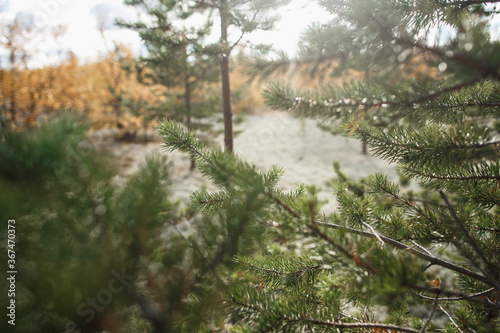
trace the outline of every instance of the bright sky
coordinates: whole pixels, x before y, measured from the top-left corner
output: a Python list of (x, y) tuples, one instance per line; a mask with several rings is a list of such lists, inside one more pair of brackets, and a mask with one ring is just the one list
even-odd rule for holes
[[(108, 42), (115, 41), (124, 43), (133, 49), (136, 54), (140, 53), (141, 45), (140, 39), (135, 32), (115, 27), (112, 23), (116, 17), (133, 20), (136, 16), (136, 9), (122, 4), (123, 0), (3, 0), (7, 10), (1, 15), (8, 20), (13, 18), (20, 13), (32, 14), (36, 25), (40, 27), (53, 26), (60, 24), (67, 26), (67, 31), (59, 45), (51, 45), (47, 43), (41, 47), (42, 50), (53, 52), (57, 49), (65, 51), (70, 50), (77, 54), (82, 60), (92, 59), (106, 50), (103, 40), (97, 29), (97, 21), (96, 12), (105, 13), (108, 19), (106, 34)], [(325, 21), (330, 18), (325, 12), (321, 10), (315, 0), (292, 0), (291, 4), (281, 9), (281, 19), (275, 32), (256, 32), (247, 39), (261, 43), (273, 43), (276, 49), (284, 50), (290, 54), (295, 53), (299, 35), (309, 24), (315, 21)]]

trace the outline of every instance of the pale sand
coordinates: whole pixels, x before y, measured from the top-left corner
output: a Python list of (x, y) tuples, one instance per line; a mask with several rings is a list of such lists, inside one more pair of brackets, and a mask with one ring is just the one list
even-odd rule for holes
[[(262, 170), (274, 165), (283, 167), (285, 172), (279, 184), (281, 188), (287, 190), (291, 188), (297, 183), (302, 183), (306, 185), (315, 185), (320, 188), (319, 199), (330, 201), (320, 210), (325, 213), (331, 212), (335, 207), (335, 199), (332, 193), (330, 181), (335, 175), (332, 165), (333, 161), (339, 161), (343, 172), (349, 176), (357, 179), (378, 172), (388, 175), (389, 179), (394, 180), (398, 179), (394, 166), (381, 159), (361, 154), (361, 143), (354, 139), (328, 133), (318, 128), (314, 120), (308, 119), (298, 119), (287, 113), (270, 111), (252, 115), (247, 115), (245, 121), (235, 126), (235, 131), (241, 131), (234, 140), (235, 153), (242, 158)], [(167, 153), (161, 149), (161, 143), (155, 142), (150, 142), (145, 144), (136, 143), (120, 144), (113, 144), (111, 151), (125, 168), (124, 174), (129, 174), (136, 171), (140, 162), (148, 155), (154, 153), (166, 154), (173, 167), (173, 181), (172, 190), (174, 198), (179, 198), (187, 203), (190, 194), (209, 182), (197, 171), (191, 172), (189, 168), (190, 162), (186, 156), (177, 152)], [(221, 135), (216, 141), (222, 144), (223, 140)], [(217, 188), (208, 184), (209, 191)]]

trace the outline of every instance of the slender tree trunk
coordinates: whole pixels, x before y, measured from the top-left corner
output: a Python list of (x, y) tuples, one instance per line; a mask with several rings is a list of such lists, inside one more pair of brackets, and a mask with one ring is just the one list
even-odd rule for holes
[(222, 44), (225, 48), (220, 62), (221, 70), (222, 95), (223, 101), (224, 129), (224, 140), (226, 151), (233, 152), (233, 140), (232, 117), (231, 102), (230, 89), (229, 66), (228, 32), (227, 13), (228, 15), (228, 5), (227, 0), (221, 0), (220, 6), (221, 30), (221, 40)]
[(9, 105), (10, 120), (11, 124), (15, 124), (16, 120), (16, 115), (17, 101), (16, 97), (17, 89), (16, 83), (17, 77), (17, 73), (15, 69), (12, 69), (11, 73), (12, 77), (10, 97), (10, 107)]
[[(191, 122), (191, 87), (189, 81), (189, 75), (185, 74), (185, 97), (186, 117), (186, 123), (189, 131), (192, 129)], [(195, 161), (192, 157), (191, 162), (190, 170), (194, 170), (196, 166)]]

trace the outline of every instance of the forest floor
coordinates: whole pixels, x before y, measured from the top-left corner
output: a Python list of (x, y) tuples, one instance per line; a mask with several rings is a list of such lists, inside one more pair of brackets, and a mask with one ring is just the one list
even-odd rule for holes
[[(392, 180), (398, 180), (394, 165), (370, 155), (363, 155), (361, 143), (354, 139), (332, 134), (319, 129), (314, 120), (297, 118), (285, 112), (267, 111), (245, 116), (245, 120), (235, 126), (236, 137), (234, 141), (235, 153), (242, 158), (262, 170), (274, 165), (283, 167), (284, 174), (278, 186), (285, 190), (291, 189), (295, 184), (315, 185), (320, 190), (318, 196), (320, 200), (327, 200), (321, 211), (328, 214), (336, 205), (330, 180), (336, 176), (332, 166), (333, 162), (338, 161), (341, 166), (341, 171), (351, 178), (358, 179), (377, 172), (385, 174)], [(130, 143), (110, 141), (104, 145), (115, 158), (122, 169), (121, 176), (125, 177), (137, 171), (141, 162), (150, 154), (165, 154), (172, 165), (172, 189), (173, 198), (179, 198), (187, 204), (191, 193), (205, 185), (210, 189), (216, 189), (197, 170), (191, 171), (188, 157), (178, 152), (168, 153), (161, 148), (162, 142)], [(223, 139), (221, 135), (213, 141), (222, 145)]]

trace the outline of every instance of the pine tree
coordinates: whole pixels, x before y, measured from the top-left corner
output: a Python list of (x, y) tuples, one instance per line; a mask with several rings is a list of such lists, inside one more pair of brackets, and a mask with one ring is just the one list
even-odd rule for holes
[[(223, 292), (226, 288), (234, 267), (233, 256), (256, 251), (268, 234), (264, 226), (256, 227), (255, 221), (263, 219), (266, 213), (259, 191), (274, 184), (279, 170), (259, 173), (230, 155), (208, 150), (192, 136), (171, 136), (173, 142), (191, 139), (198, 155), (192, 155), (205, 175), (216, 167), (220, 177), (213, 180), (225, 189), (214, 196), (202, 191), (194, 195), (201, 201), (216, 201), (229, 196), (243, 200), (218, 204), (232, 209), (211, 213), (209, 217), (193, 218), (190, 210), (184, 211), (171, 199), (169, 185), (171, 181), (170, 168), (164, 157), (154, 156), (147, 159), (137, 173), (122, 181), (117, 180), (112, 161), (99, 152), (85, 134), (88, 127), (84, 118), (64, 113), (33, 130), (22, 132), (9, 128), (0, 135), (0, 216), (4, 227), (1, 252), (4, 271), (16, 271), (15, 296), (6, 297), (11, 283), (5, 278), (0, 281), (0, 286), (5, 292), (1, 300), (6, 304), (15, 298), (16, 309), (15, 326), (2, 319), (0, 326), (1, 332), (153, 332), (158, 333), (175, 332), (213, 331), (225, 324), (224, 313), (220, 311)], [(162, 133), (179, 132), (181, 128), (173, 122), (174, 128), (162, 127)], [(244, 172), (244, 178), (229, 177), (235, 169)], [(242, 185), (249, 180), (257, 187), (250, 190)], [(16, 221), (9, 228), (10, 220)]]
[[(177, 59), (183, 59), (184, 63), (180, 63), (181, 68), (189, 66), (189, 56), (194, 51), (216, 59), (220, 64), (220, 72), (222, 91), (222, 99), (224, 122), (224, 142), (228, 151), (233, 151), (233, 138), (229, 59), (232, 51), (240, 42), (244, 36), (256, 30), (271, 30), (277, 18), (269, 13), (290, 0), (256, 1), (226, 0), (218, 1), (212, 0), (182, 1), (134, 1), (126, 1), (126, 4), (145, 7), (149, 14), (154, 17), (158, 25), (151, 27), (144, 23), (139, 23), (135, 25), (120, 24), (144, 32), (141, 37), (149, 43), (154, 40), (153, 48), (162, 50), (161, 53), (172, 52), (177, 55)], [(200, 44), (196, 44), (202, 35), (195, 36), (187, 43), (187, 35), (197, 31), (201, 32), (200, 27), (211, 32), (215, 29), (212, 24), (214, 19), (220, 20), (220, 42), (210, 45), (204, 45), (200, 48)], [(187, 20), (195, 13), (198, 13), (208, 18), (208, 25), (198, 24), (198, 28)], [(236, 36), (234, 41), (231, 41), (230, 28), (234, 28)], [(176, 25), (185, 26), (179, 30)], [(184, 52), (184, 55), (178, 56), (178, 52)]]
[[(320, 4), (335, 17), (352, 36), (354, 50), (348, 48), (350, 40), (344, 43), (346, 57), (341, 66), (360, 70), (360, 64), (373, 62), (377, 75), (339, 87), (325, 83), (321, 91), (301, 90), (282, 82), (271, 84), (265, 92), (269, 106), (322, 120), (339, 119), (343, 131), (367, 144), (371, 153), (396, 164), (404, 178), (418, 183), (418, 194), (378, 173), (362, 183), (350, 180), (339, 171), (335, 191), (339, 208), (328, 216), (319, 214), (319, 203), (313, 192), (299, 188), (295, 193), (285, 194), (276, 189), (276, 180), (265, 185), (248, 176), (250, 166), (236, 167), (235, 163), (244, 165), (219, 152), (200, 154), (196, 141), (181, 131), (172, 137), (172, 123), (165, 123), (163, 129), (166, 145), (194, 156), (215, 156), (202, 170), (222, 188), (219, 193), (199, 193), (192, 198), (195, 206), (209, 216), (215, 212), (225, 217), (236, 209), (244, 211), (256, 208), (267, 213), (253, 223), (272, 235), (274, 242), (256, 252), (236, 257), (235, 263), (241, 272), (233, 277), (226, 302), (230, 327), (233, 332), (369, 331), (374, 332), (400, 331), (495, 332), (499, 330), (500, 282), (498, 253), (500, 249), (499, 187), (500, 173), (497, 132), (493, 125), (500, 112), (500, 43), (491, 38), (489, 23), (498, 13), (495, 2), (460, 1), (324, 0)], [(416, 76), (408, 75), (407, 69), (415, 60), (426, 69)], [(389, 127), (373, 127), (373, 119), (392, 120)], [(249, 193), (262, 200), (258, 206), (242, 193)], [(319, 61), (330, 61), (330, 66), (336, 64), (325, 54), (318, 54)], [(328, 47), (330, 34), (323, 34)], [(233, 188), (226, 186), (239, 179)], [(446, 38), (438, 37), (446, 31)], [(377, 62), (381, 57), (389, 60)]]
[(185, 119), (188, 128), (192, 129), (192, 118), (198, 116), (202, 113), (194, 104), (192, 96), (195, 89), (200, 87), (204, 82), (215, 81), (216, 74), (213, 69), (213, 62), (207, 57), (202, 55), (200, 51), (204, 40), (209, 32), (208, 24), (201, 24), (197, 27), (175, 26), (176, 20), (188, 20), (195, 13), (180, 2), (171, 1), (163, 2), (126, 1), (125, 4), (136, 7), (146, 13), (146, 18), (142, 17), (140, 22), (130, 23), (120, 20), (116, 23), (120, 26), (134, 30), (138, 32), (146, 47), (148, 54), (140, 59), (153, 70), (153, 81), (168, 87), (182, 87), (183, 93), (181, 105), (175, 107), (177, 111), (169, 116), (179, 119)]

